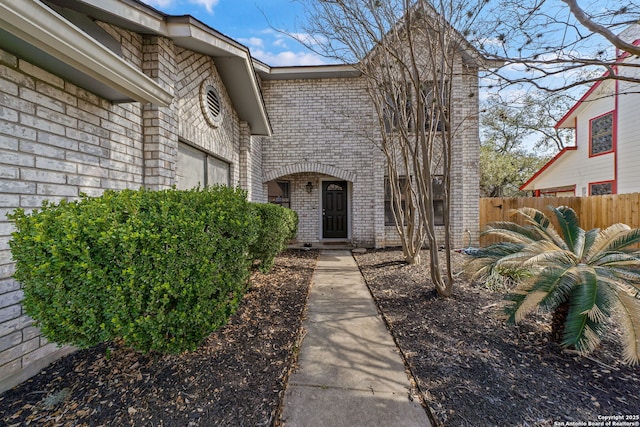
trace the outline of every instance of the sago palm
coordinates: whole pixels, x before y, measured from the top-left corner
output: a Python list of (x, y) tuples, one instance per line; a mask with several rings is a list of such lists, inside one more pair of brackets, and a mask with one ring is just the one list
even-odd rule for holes
[(575, 211), (567, 207), (550, 207), (559, 222), (559, 233), (542, 211), (531, 208), (522, 208), (514, 212), (525, 218), (525, 226), (510, 222), (497, 222), (490, 224), (484, 234), (501, 237), (507, 241), (490, 245), (469, 254), (476, 257), (480, 275), (492, 271), (511, 271), (523, 269), (531, 273), (525, 280), (521, 280), (507, 297), (506, 312), (509, 321), (516, 323), (529, 313), (539, 309), (553, 313), (564, 312), (566, 316), (560, 336), (562, 345), (587, 354), (598, 346), (610, 319), (618, 322), (623, 328), (623, 358), (626, 363), (635, 364), (640, 360), (640, 253), (627, 249), (640, 241), (640, 229), (632, 229), (624, 224), (615, 224), (603, 230), (597, 228), (586, 231), (580, 228)]

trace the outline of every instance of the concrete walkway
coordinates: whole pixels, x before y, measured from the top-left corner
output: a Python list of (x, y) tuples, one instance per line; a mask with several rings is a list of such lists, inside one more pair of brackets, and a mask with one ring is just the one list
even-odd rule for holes
[(306, 334), (301, 346), (297, 370), (290, 376), (284, 399), (284, 405), (281, 419), (285, 427), (400, 426), (430, 426), (429, 420), (424, 409), (418, 402), (409, 400), (409, 382), (404, 365), (395, 345), (381, 318), (351, 253), (345, 250), (333, 251), (324, 249), (321, 253), (315, 272), (307, 309), (307, 317), (303, 323)]

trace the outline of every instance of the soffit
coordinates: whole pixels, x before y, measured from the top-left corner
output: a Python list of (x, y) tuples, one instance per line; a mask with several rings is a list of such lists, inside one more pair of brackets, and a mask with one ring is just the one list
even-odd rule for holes
[(252, 135), (271, 135), (271, 127), (248, 48), (190, 16), (170, 16), (134, 0), (48, 0), (57, 5), (75, 10), (98, 20), (142, 34), (155, 35), (170, 38), (177, 46), (212, 57), (225, 87), (240, 119), (249, 123)]
[(172, 99), (172, 95), (144, 74), (73, 24), (42, 3), (35, 1), (0, 0), (0, 47), (46, 70), (62, 77), (113, 102), (128, 102), (132, 100), (168, 106)]
[(340, 64), (336, 65), (304, 66), (278, 67), (270, 67), (260, 63), (261, 66), (257, 68), (258, 73), (263, 80), (283, 80), (306, 79), (350, 78), (358, 77), (362, 74), (357, 68), (351, 65), (344, 65)]

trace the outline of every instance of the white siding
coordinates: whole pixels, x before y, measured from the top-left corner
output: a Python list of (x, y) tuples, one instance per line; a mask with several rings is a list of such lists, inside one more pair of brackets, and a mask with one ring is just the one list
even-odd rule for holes
[[(618, 149), (618, 193), (625, 193), (640, 192), (640, 116), (638, 109), (640, 106), (640, 85), (621, 81), (619, 82), (618, 111), (617, 141)], [(640, 77), (640, 70), (625, 70), (623, 67), (620, 72), (627, 75), (634, 73)], [(640, 63), (638, 58), (631, 57), (627, 59), (629, 62)]]
[(541, 190), (575, 185), (576, 196), (585, 196), (589, 193), (589, 183), (615, 180), (615, 154), (611, 153), (590, 157), (590, 120), (612, 111), (615, 109), (615, 99), (613, 95), (613, 83), (607, 82), (600, 85), (598, 89), (594, 91), (588, 99), (580, 105), (576, 111), (577, 115), (576, 138), (577, 149), (573, 151), (568, 151), (559, 158), (534, 180), (532, 189)]
[[(576, 185), (576, 196), (588, 195), (590, 183), (615, 180), (617, 194), (640, 192), (640, 115), (637, 110), (640, 105), (640, 84), (621, 81), (616, 82), (610, 81), (603, 83), (580, 104), (572, 115), (577, 117), (577, 150), (566, 152), (528, 185), (528, 189), (541, 190), (572, 185)], [(616, 152), (593, 157), (589, 157), (589, 126), (590, 120), (611, 111), (615, 111), (614, 131)], [(640, 25), (625, 32), (624, 36), (630, 42), (636, 41), (640, 36)], [(618, 73), (629, 76), (640, 76), (640, 70), (621, 66)], [(627, 63), (640, 64), (640, 58), (629, 56), (623, 60)]]

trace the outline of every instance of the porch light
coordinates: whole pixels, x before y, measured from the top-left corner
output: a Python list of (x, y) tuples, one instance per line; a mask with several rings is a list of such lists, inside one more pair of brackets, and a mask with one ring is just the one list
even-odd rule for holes
[(307, 182), (306, 186), (305, 186), (307, 193), (311, 193), (312, 192), (312, 188), (313, 188), (312, 182), (308, 181), (310, 182)]

